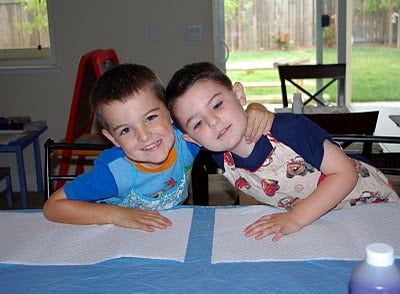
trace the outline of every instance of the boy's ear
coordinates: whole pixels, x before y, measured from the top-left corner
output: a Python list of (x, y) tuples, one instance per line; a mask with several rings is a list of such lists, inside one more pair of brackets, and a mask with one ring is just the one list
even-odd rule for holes
[(240, 105), (245, 105), (246, 103), (246, 98), (243, 85), (239, 82), (235, 82), (233, 86), (233, 92), (235, 93), (236, 97), (239, 101), (242, 104)]
[(182, 137), (185, 141), (196, 144), (197, 145), (201, 147), (202, 145), (197, 142), (196, 140), (192, 139), (189, 135), (185, 134), (183, 134)]
[(111, 133), (107, 130), (103, 128), (101, 131), (103, 135), (115, 145), (115, 146), (120, 147), (120, 146), (116, 140), (114, 138)]

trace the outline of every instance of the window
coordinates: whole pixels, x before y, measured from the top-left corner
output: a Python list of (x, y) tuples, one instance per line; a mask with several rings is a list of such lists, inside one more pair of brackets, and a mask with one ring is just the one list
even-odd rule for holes
[(50, 27), (48, 17), (47, 0), (0, 0), (0, 66), (8, 67), (13, 66), (19, 67), (24, 66), (46, 65), (54, 63), (54, 56), (51, 41)]

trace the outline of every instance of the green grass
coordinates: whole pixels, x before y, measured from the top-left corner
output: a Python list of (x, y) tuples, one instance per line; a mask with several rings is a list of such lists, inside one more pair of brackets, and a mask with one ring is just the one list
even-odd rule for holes
[[(400, 49), (396, 48), (353, 48), (351, 69), (352, 77), (352, 102), (389, 101), (400, 101), (400, 84), (399, 80), (400, 66)], [(231, 53), (228, 62), (242, 62), (249, 61), (253, 62), (260, 61), (274, 62), (285, 59), (290, 60), (305, 59), (309, 58), (310, 62), (315, 63), (315, 51), (311, 50), (295, 50), (283, 51), (278, 50), (274, 51), (260, 51), (238, 52)], [(233, 81), (248, 82), (279, 81), (278, 70), (270, 70), (268, 71), (258, 71), (248, 74), (245, 72), (226, 72)], [(258, 89), (250, 89), (246, 91), (248, 96), (266, 95), (280, 97), (282, 91), (278, 88)], [(328, 49), (324, 49), (324, 63), (336, 63), (336, 50)], [(331, 87), (326, 93), (331, 97), (335, 97), (335, 88)]]

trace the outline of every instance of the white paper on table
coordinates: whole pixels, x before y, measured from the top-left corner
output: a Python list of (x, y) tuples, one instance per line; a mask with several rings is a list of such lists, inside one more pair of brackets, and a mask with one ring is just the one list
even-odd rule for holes
[(18, 264), (51, 265), (64, 265), (91, 264), (115, 258), (126, 257), (132, 257), (175, 260), (183, 262), (185, 257), (189, 236), (193, 212), (193, 208), (183, 208), (175, 210), (163, 211), (162, 215), (168, 217), (173, 223), (172, 227), (162, 230), (157, 229), (153, 233), (132, 229), (119, 227), (112, 225), (76, 225), (56, 223), (46, 220), (41, 212), (28, 213), (12, 212), (0, 212), (0, 262)]
[(268, 236), (261, 240), (245, 237), (243, 230), (262, 216), (273, 213), (283, 211), (266, 206), (254, 206), (224, 209), (217, 209), (215, 223), (213, 242), (212, 263), (250, 261), (289, 261), (319, 259), (359, 260), (365, 258), (365, 248), (367, 244), (377, 242), (387, 243), (393, 247), (397, 258), (400, 257), (400, 203), (382, 203), (378, 204), (368, 204), (332, 211), (316, 221), (297, 232), (285, 236), (277, 242), (271, 242), (272, 236)]

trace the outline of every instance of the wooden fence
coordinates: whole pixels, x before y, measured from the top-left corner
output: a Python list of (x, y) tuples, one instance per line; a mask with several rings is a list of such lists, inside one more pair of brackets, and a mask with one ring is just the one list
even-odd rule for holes
[(0, 49), (25, 48), (32, 48), (36, 47), (40, 44), (44, 48), (50, 47), (49, 33), (47, 28), (41, 31), (42, 32), (35, 31), (31, 33), (18, 28), (16, 24), (31, 21), (33, 21), (33, 16), (23, 9), (22, 5), (13, 0), (2, 0), (0, 3)]
[[(314, 46), (315, 32), (315, 0), (239, 0), (240, 5), (231, 18), (226, 18), (225, 25), (225, 40), (231, 51), (274, 49), (278, 48), (283, 45), (290, 47), (309, 47)], [(396, 11), (379, 9), (375, 12), (367, 12), (362, 6), (365, 1), (359, 0), (353, 0), (353, 27), (352, 36), (355, 43), (364, 43), (395, 44), (397, 40), (397, 22), (392, 24), (392, 12)], [(324, 1), (323, 13), (331, 16), (331, 26), (324, 28), (326, 35), (325, 44), (329, 45), (329, 41), (334, 41), (335, 37), (335, 21), (336, 1), (332, 0)], [(389, 30), (389, 26), (393, 27)]]

